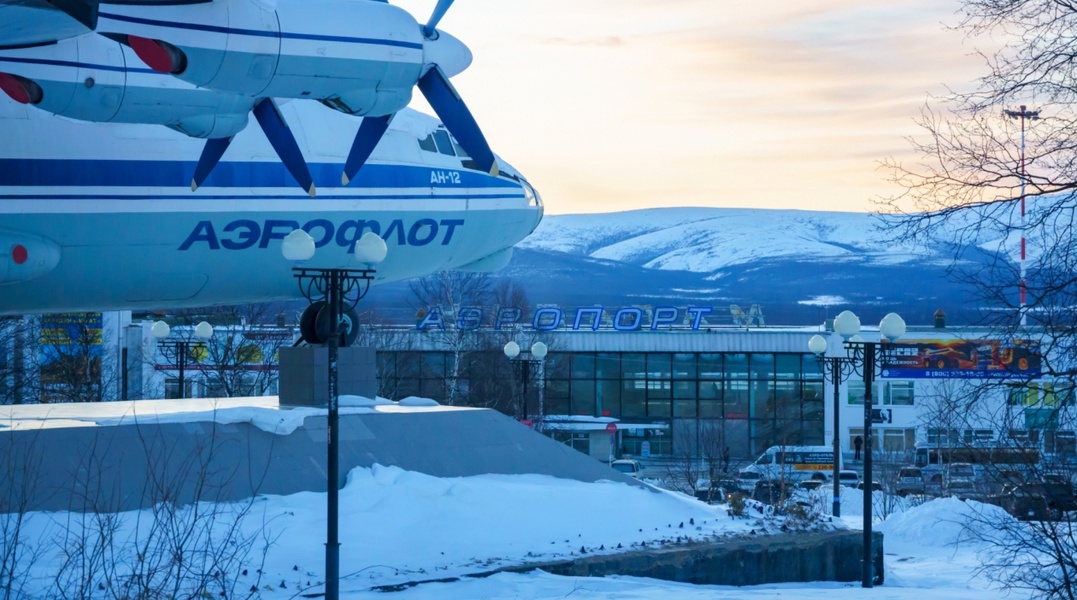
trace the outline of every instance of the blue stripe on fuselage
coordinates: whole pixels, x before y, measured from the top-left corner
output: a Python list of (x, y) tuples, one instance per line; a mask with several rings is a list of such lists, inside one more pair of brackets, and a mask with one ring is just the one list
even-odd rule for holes
[[(65, 159), (9, 159), (0, 159), (0, 186), (58, 187), (71, 186), (168, 187), (189, 186), (196, 165), (195, 161), (107, 160)], [(515, 191), (521, 189), (520, 185), (512, 181), (461, 168), (447, 168), (390, 164), (366, 164), (349, 187), (384, 188), (414, 188), (431, 187), (433, 173), (455, 172), (460, 174), (460, 183), (456, 185), (439, 184), (437, 188), (502, 188)], [(291, 187), (297, 184), (282, 164), (275, 162), (220, 162), (204, 183), (203, 187), (239, 187), (246, 188)], [(320, 188), (339, 188), (342, 165), (335, 163), (313, 163), (308, 165), (316, 186)]]
[[(0, 194), (0, 200), (65, 200), (118, 201), (174, 200), (190, 201), (223, 200), (292, 200), (303, 201), (310, 200), (310, 196), (305, 193), (288, 195), (254, 196), (250, 194), (236, 195), (211, 195), (186, 193), (182, 195), (153, 194), (129, 195), (105, 194)], [(520, 199), (524, 197), (522, 193), (510, 194), (485, 194), (478, 196), (471, 194), (440, 194), (433, 196), (429, 193), (414, 194), (378, 194), (370, 197), (375, 200), (467, 200), (487, 200)], [(316, 200), (357, 200), (357, 195), (325, 194), (319, 193)]]
[(11, 57), (6, 57), (0, 56), (0, 63), (34, 64), (78, 68), (87, 68), (96, 69), (104, 71), (123, 72), (154, 74), (161, 74), (148, 68), (127, 67), (114, 65), (106, 65), (102, 64), (50, 59)]
[(202, 24), (184, 23), (156, 20), (101, 12), (99, 16), (130, 23), (226, 34), (234, 34), (258, 37), (263, 37), (340, 42), (344, 43), (391, 46), (422, 50), (422, 43), (405, 42), (396, 40), (352, 37), (286, 32), (276, 32), (234, 28)]

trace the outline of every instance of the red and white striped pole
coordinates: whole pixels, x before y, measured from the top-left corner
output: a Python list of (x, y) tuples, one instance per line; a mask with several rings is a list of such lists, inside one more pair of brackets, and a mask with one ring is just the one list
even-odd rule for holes
[(1020, 120), (1021, 125), (1020, 168), (1021, 189), (1020, 196), (1021, 233), (1020, 246), (1020, 282), (1019, 286), (1020, 316), (1020, 325), (1023, 327), (1027, 325), (1026, 312), (1027, 293), (1026, 278), (1026, 185), (1025, 162), (1025, 142), (1026, 120), (1039, 120), (1039, 110), (1028, 110), (1026, 105), (1021, 105), (1019, 111), (1003, 110), (1005, 116)]

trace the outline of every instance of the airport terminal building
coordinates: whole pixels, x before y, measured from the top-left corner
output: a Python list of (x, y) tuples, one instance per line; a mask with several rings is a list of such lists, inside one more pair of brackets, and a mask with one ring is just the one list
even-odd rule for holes
[[(421, 395), (448, 404), (493, 408), (532, 424), (545, 416), (547, 434), (591, 455), (710, 458), (725, 450), (738, 462), (753, 458), (772, 445), (831, 445), (835, 432), (847, 457), (855, 456), (855, 439), (864, 437), (864, 386), (861, 374), (846, 368), (835, 388), (832, 374), (807, 347), (812, 335), (826, 336), (829, 348), (840, 348), (842, 339), (825, 325), (813, 327), (708, 326), (624, 329), (597, 327), (457, 331), (435, 328), (371, 328), (358, 341), (377, 348), (379, 394), (392, 400)], [(911, 327), (900, 342), (909, 358), (900, 368), (883, 368), (873, 387), (875, 450), (902, 460), (919, 445), (990, 445), (1010, 442), (1038, 446), (1046, 453), (1072, 459), (1076, 452), (1072, 385), (1040, 378), (1034, 369), (1012, 374), (1022, 355), (1032, 359), (1027, 340), (991, 340), (985, 331), (936, 325)], [(156, 347), (148, 322), (131, 322), (129, 315), (107, 314), (93, 321), (102, 327), (99, 354), (118, 365), (110, 382), (114, 399), (276, 394), (276, 351), (295, 336), (292, 326), (218, 327), (210, 344), (220, 344), (227, 337), (237, 349), (228, 365), (210, 365), (216, 351), (189, 355), (181, 385), (175, 357)], [(524, 351), (509, 360), (502, 347), (515, 340)], [(540, 361), (527, 350), (538, 340), (549, 350)], [(869, 341), (878, 339), (877, 329), (860, 334)], [(184, 336), (184, 326), (176, 326), (172, 336)], [(616, 424), (612, 438), (606, 432), (610, 422)]]
[[(807, 340), (815, 332), (777, 329), (739, 330), (730, 329), (707, 332), (677, 331), (550, 331), (539, 336), (549, 349), (543, 364), (542, 414), (617, 418), (617, 453), (641, 456), (701, 455), (703, 446), (730, 447), (732, 454), (744, 457), (776, 443), (823, 444), (825, 439), (824, 381), (817, 360), (807, 349)], [(378, 353), (383, 387), (394, 388), (398, 395), (439, 396), (453, 359), (452, 353), (428, 349)], [(516, 394), (526, 394), (528, 419), (539, 418), (537, 365), (519, 365), (530, 369), (528, 390), (519, 389), (523, 369), (511, 369), (511, 362), (496, 345), (485, 359), (468, 361), (478, 369), (492, 360), (502, 364), (501, 377), (516, 377)], [(561, 431), (563, 440), (583, 450), (590, 433)], [(469, 391), (476, 391), (471, 371), (465, 368), (461, 374)]]
[[(824, 325), (816, 327), (709, 327), (655, 330), (644, 327), (625, 330), (559, 327), (514, 340), (525, 349), (537, 338), (549, 348), (542, 362), (542, 413), (582, 423), (577, 429), (560, 424), (550, 434), (587, 453), (597, 439), (593, 423), (616, 418), (614, 455), (709, 458), (720, 456), (726, 446), (737, 461), (754, 458), (771, 445), (831, 445), (836, 434), (848, 459), (856, 457), (856, 439), (865, 437), (865, 388), (860, 364), (846, 363), (836, 385), (831, 367), (823, 365), (807, 347), (811, 336), (824, 335), (831, 349), (842, 347), (842, 338)], [(997, 340), (984, 329), (950, 328), (941, 320), (929, 326), (911, 326), (874, 381), (872, 441), (875, 452), (897, 462), (908, 461), (917, 446), (1022, 444), (1038, 446), (1047, 454), (1074, 460), (1073, 385), (1038, 377), (1038, 343), (1033, 340)], [(417, 342), (408, 350), (379, 350), (381, 388), (398, 397), (413, 395), (446, 398), (454, 364), (459, 364), (456, 385), (458, 402), (489, 406), (498, 395), (526, 395), (523, 417), (533, 421), (539, 411), (534, 360), (510, 370), (511, 361), (501, 353), (504, 336), (459, 360), (460, 349), (438, 349), (444, 338), (429, 332), (413, 332)], [(879, 341), (878, 329), (862, 331), (865, 341)], [(530, 380), (525, 390), (518, 388), (525, 371)], [(498, 389), (497, 384), (514, 383), (514, 389)], [(512, 409), (503, 404), (495, 406), (512, 415)]]

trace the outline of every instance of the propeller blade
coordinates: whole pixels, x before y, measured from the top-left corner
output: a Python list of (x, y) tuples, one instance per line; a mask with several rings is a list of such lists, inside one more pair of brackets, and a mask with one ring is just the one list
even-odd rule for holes
[(98, 22), (98, 16), (99, 0), (46, 0), (51, 4), (91, 30), (95, 30)]
[(424, 35), (428, 38), (433, 38), (436, 34), (435, 30), (437, 25), (443, 17), (452, 4), (454, 0), (439, 0), (427, 23), (423, 28)]
[(293, 134), (284, 120), (273, 98), (264, 98), (255, 104), (253, 111), (256, 118), (268, 139), (287, 169), (299, 184), (313, 198), (316, 191), (311, 175)]
[(233, 139), (231, 136), (226, 138), (212, 138), (208, 139), (198, 162), (191, 184), (192, 191), (196, 191), (204, 182), (221, 158)]
[(473, 116), (440, 67), (434, 65), (419, 79), (418, 87), (435, 112), (462, 147), (474, 160), (479, 168), (495, 176), (500, 172), (493, 153)]
[(368, 116), (363, 118), (360, 126), (345, 164), (342, 176), (342, 185), (347, 186), (368, 159), (387, 129), (393, 115), (392, 114), (381, 117), (374, 117)]

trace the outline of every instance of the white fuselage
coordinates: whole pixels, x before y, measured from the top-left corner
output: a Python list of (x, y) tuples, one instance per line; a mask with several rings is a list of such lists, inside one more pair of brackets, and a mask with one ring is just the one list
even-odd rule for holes
[(313, 199), (297, 187), (260, 131), (250, 127), (239, 133), (213, 173), (195, 193), (188, 186), (203, 143), (160, 126), (79, 122), (0, 98), (0, 279), (0, 314), (119, 309), (151, 309), (265, 301), (300, 297), (298, 288), (280, 251), (281, 238), (298, 226), (307, 230), (319, 245), (309, 267), (358, 268), (350, 247), (365, 231), (375, 231), (387, 241), (388, 257), (377, 267), (376, 282), (395, 281), (468, 265), (507, 251), (534, 230), (542, 216), (542, 206), (530, 185), (505, 163), (498, 178), (467, 167), (467, 159), (422, 149), (418, 140), (437, 129), (438, 121), (406, 110), (400, 114), (356, 179), (347, 188), (340, 185), (340, 164), (360, 121), (306, 100), (286, 103), (281, 108), (309, 165), (319, 193)]

